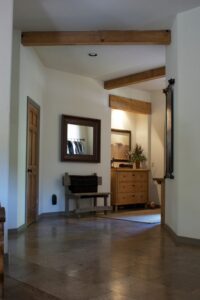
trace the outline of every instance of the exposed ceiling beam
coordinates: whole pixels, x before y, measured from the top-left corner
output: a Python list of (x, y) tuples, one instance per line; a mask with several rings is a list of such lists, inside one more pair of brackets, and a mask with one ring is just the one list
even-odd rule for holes
[(142, 82), (155, 79), (161, 78), (165, 76), (165, 66), (163, 66), (161, 67), (137, 73), (122, 77), (110, 80), (104, 82), (104, 88), (108, 90), (111, 89), (127, 86), (133, 84)]
[(73, 31), (61, 32), (57, 31), (51, 32), (23, 32), (22, 35), (21, 41), (24, 46), (49, 46), (72, 45), (136, 45), (151, 45), (166, 45), (170, 44), (171, 40), (171, 32), (168, 30), (141, 31), (135, 31), (129, 30), (131, 31)]
[(151, 103), (144, 101), (133, 99), (123, 97), (114, 95), (109, 95), (109, 106), (114, 109), (117, 109), (126, 111), (139, 113), (144, 114), (151, 114)]

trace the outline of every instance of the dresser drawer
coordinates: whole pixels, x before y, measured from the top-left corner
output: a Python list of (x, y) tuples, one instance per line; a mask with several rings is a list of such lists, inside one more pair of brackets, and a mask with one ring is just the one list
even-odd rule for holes
[(118, 205), (135, 204), (144, 204), (148, 202), (148, 190), (149, 172), (148, 170), (126, 169), (122, 169), (118, 168), (120, 169), (112, 169), (111, 192), (111, 199), (112, 205), (115, 206), (115, 210)]
[(136, 201), (135, 199), (136, 203), (140, 204), (138, 203), (146, 203), (148, 199), (148, 197), (147, 193), (143, 192), (139, 193), (137, 193), (136, 196)]
[(136, 172), (132, 171), (134, 172), (122, 172), (118, 174), (118, 180), (119, 182), (123, 182), (134, 181), (141, 182), (145, 181), (145, 183), (148, 179), (148, 173), (146, 172), (140, 172), (134, 171)]
[(111, 204), (116, 204), (120, 205), (127, 204), (133, 204), (146, 203), (148, 199), (147, 194), (147, 193), (143, 192), (145, 193), (132, 192), (134, 193), (119, 193), (117, 199)]
[(147, 192), (147, 184), (142, 182), (131, 182), (133, 183), (127, 182), (128, 183), (124, 182), (119, 182), (118, 188), (118, 192), (120, 193), (137, 192)]
[(134, 204), (136, 200), (136, 193), (119, 193), (117, 198), (114, 204), (120, 204), (118, 205), (122, 204), (120, 205), (127, 204)]

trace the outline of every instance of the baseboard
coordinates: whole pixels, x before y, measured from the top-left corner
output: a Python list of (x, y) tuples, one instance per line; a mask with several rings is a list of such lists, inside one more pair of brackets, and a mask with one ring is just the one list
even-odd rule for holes
[[(21, 225), (20, 227), (11, 229), (8, 229), (8, 234), (17, 234), (22, 232), (26, 230), (28, 226), (25, 224)], [(39, 215), (38, 216), (38, 220), (39, 220), (44, 217), (55, 216), (62, 216), (67, 214), (64, 212), (53, 212), (51, 213), (43, 213)]]
[(25, 224), (21, 225), (20, 227), (12, 229), (8, 229), (8, 234), (15, 234), (20, 233), (26, 230), (27, 229), (27, 225)]
[(66, 216), (66, 213), (63, 211), (59, 212), (55, 212), (47, 213), (42, 213), (38, 216), (38, 220), (39, 219), (46, 217), (51, 217), (62, 216)]
[(164, 226), (166, 230), (170, 235), (174, 241), (177, 245), (184, 245), (182, 244), (187, 245), (196, 246), (200, 246), (200, 239), (191, 238), (180, 236), (178, 236), (166, 223)]

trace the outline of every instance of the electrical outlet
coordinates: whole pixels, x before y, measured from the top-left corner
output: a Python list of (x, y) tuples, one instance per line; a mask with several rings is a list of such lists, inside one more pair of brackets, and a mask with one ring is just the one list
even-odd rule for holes
[(57, 197), (54, 193), (52, 196), (52, 205), (56, 205), (57, 203)]

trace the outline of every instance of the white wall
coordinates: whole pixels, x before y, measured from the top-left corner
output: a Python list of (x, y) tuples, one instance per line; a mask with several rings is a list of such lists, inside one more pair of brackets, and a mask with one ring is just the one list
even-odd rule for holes
[(12, 67), (11, 90), (11, 96), (10, 119), (10, 138), (9, 173), (9, 195), (8, 206), (9, 218), (8, 222), (9, 224), (9, 228), (17, 228), (17, 219), (19, 207), (17, 201), (17, 190), (18, 190), (17, 186), (18, 182), (17, 180), (18, 176), (17, 177), (18, 165), (18, 131), (19, 115), (18, 111), (19, 103), (19, 82), (20, 60), (19, 61), (20, 53), (20, 44), (21, 32), (17, 31), (13, 31), (13, 38), (12, 61)]
[[(9, 228), (15, 228), (25, 224), (25, 197), (26, 167), (26, 137), (27, 115), (27, 98), (28, 96), (38, 104), (41, 106), (41, 121), (42, 119), (42, 105), (46, 90), (45, 69), (35, 52), (32, 48), (24, 47), (20, 44), (20, 32), (15, 32), (13, 41), (14, 45), (13, 46), (16, 51), (17, 48), (18, 55), (15, 54), (13, 64), (13, 71), (16, 77), (15, 80), (13, 79), (12, 91), (11, 122), (15, 123), (15, 126), (11, 126), (11, 137), (17, 135), (14, 139), (11, 139), (10, 148), (16, 151), (11, 150), (10, 161), (10, 169), (13, 174), (17, 174), (17, 181), (14, 189), (15, 193), (10, 197), (9, 210), (9, 218), (10, 216)], [(41, 168), (40, 171), (40, 185), (42, 184), (41, 175)], [(12, 182), (12, 177), (10, 174), (10, 185)], [(41, 137), (42, 135), (42, 121), (41, 123)], [(14, 104), (15, 100), (18, 105)], [(15, 207), (17, 211), (14, 211)]]
[(199, 187), (200, 161), (199, 156), (200, 150), (199, 127), (200, 129), (199, 118), (200, 104), (199, 95), (200, 61), (199, 57), (200, 49), (200, 37), (199, 33), (200, 21), (200, 8), (182, 13), (178, 15), (172, 30), (172, 45), (167, 48), (167, 78), (176, 78), (175, 89), (175, 110), (174, 114), (175, 132), (175, 180), (167, 180), (166, 195), (166, 218), (167, 224), (179, 235), (194, 238), (200, 238), (200, 222), (199, 213), (200, 209), (199, 192)]
[[(131, 149), (135, 148), (136, 143), (140, 145), (141, 145), (144, 150), (144, 153), (148, 160), (149, 157), (149, 153), (150, 125), (150, 118), (148, 115), (138, 114), (120, 110), (112, 109), (111, 112), (111, 128), (118, 129), (126, 130), (130, 130), (131, 132)], [(115, 163), (116, 166), (119, 163)]]
[[(25, 173), (26, 165), (26, 138), (27, 116), (27, 95), (33, 100), (40, 106), (41, 110), (41, 118), (40, 151), (40, 162), (41, 162), (41, 146), (43, 134), (43, 103), (45, 96), (46, 89), (46, 85), (45, 70), (38, 57), (35, 53), (33, 49), (21, 46), (20, 61), (20, 76), (19, 99), (19, 121), (18, 144), (18, 206), (20, 209), (18, 212), (18, 226), (24, 224), (25, 216), (25, 193), (26, 171)], [(39, 188), (41, 192), (42, 176), (41, 163), (40, 164), (40, 171), (39, 169), (40, 178), (39, 182), (40, 184)]]
[[(13, 0), (0, 0), (0, 41), (1, 39), (0, 48), (0, 106), (1, 110), (0, 125), (0, 201), (1, 205), (5, 207), (7, 214), (8, 202), (8, 192), (9, 170), (9, 138), (10, 118), (10, 96), (11, 74), (11, 63), (12, 41), (12, 27), (13, 5)], [(7, 223), (6, 221), (5, 232), (5, 250), (7, 253)]]
[(144, 150), (144, 155), (145, 155), (147, 159), (148, 160), (142, 163), (142, 167), (146, 168), (150, 168), (150, 162), (151, 164), (150, 158), (151, 160), (150, 153), (150, 141), (151, 135), (150, 137), (151, 127), (151, 117), (150, 115), (140, 114), (136, 114), (136, 143), (140, 145), (141, 145)]
[[(62, 185), (62, 177), (66, 171), (71, 174), (91, 174), (95, 172), (100, 176), (102, 176), (103, 182), (102, 186), (99, 186), (99, 191), (110, 191), (110, 127), (111, 129), (110, 109), (108, 105), (108, 97), (107, 93), (103, 88), (102, 84), (95, 80), (81, 76), (70, 74), (49, 69), (47, 69), (47, 94), (44, 107), (44, 127), (43, 136), (44, 136), (42, 148), (42, 175), (43, 179), (42, 184), (43, 189), (41, 197), (40, 210), (41, 213), (47, 212), (64, 211), (64, 188)], [(101, 163), (86, 163), (60, 162), (60, 124), (61, 114), (95, 118), (101, 120)], [(58, 199), (57, 205), (52, 206), (51, 201), (52, 194), (56, 194)], [(70, 209), (73, 209), (73, 202), (70, 202)]]
[(140, 100), (144, 101), (149, 102), (151, 101), (151, 97), (149, 92), (132, 88), (133, 87), (123, 87), (121, 88), (120, 88), (109, 90), (109, 94), (111, 94), (116, 95), (133, 99)]
[[(151, 179), (155, 177), (159, 178), (163, 178), (165, 170), (164, 169), (164, 150), (165, 128), (165, 94), (161, 91), (152, 91), (151, 94), (152, 111), (151, 118)], [(154, 181), (150, 181), (150, 200), (156, 202), (157, 204), (161, 204), (161, 186)]]
[(136, 143), (136, 114), (134, 113), (129, 112), (121, 110), (113, 109), (111, 109), (111, 128), (116, 129), (126, 130), (130, 130), (131, 132), (131, 149), (133, 148)]

